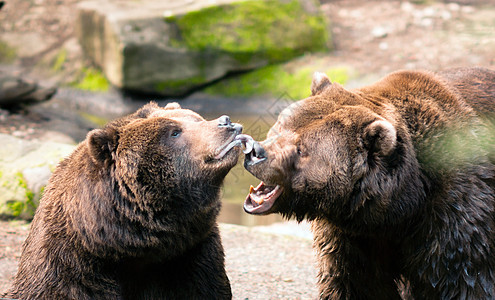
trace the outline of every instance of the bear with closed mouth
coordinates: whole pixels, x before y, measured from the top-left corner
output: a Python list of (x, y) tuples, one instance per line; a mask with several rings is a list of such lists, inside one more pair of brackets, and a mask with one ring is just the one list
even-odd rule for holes
[(321, 73), (315, 73), (310, 97), (294, 103), (282, 111), (263, 142), (245, 141), (250, 151), (245, 158), (244, 167), (262, 181), (256, 188), (252, 187), (243, 207), (247, 213), (259, 215), (277, 213), (300, 220), (311, 220), (319, 268), (318, 281), (320, 299), (462, 299), (495, 299), (495, 71), (483, 68), (452, 69), (437, 73), (418, 71), (400, 71), (391, 74), (374, 84), (353, 90), (347, 90)]
[(224, 177), (237, 162), (240, 150), (241, 125), (231, 122), (227, 115), (208, 122), (192, 110), (182, 109), (176, 102), (160, 108), (156, 103), (150, 103), (130, 115), (111, 122), (101, 129), (92, 130), (71, 155), (60, 163), (49, 181), (34, 218), (29, 235), (23, 246), (18, 271), (11, 289), (4, 297), (20, 299), (232, 299), (231, 290), (224, 264), (224, 254), (216, 219), (220, 209), (219, 193)]

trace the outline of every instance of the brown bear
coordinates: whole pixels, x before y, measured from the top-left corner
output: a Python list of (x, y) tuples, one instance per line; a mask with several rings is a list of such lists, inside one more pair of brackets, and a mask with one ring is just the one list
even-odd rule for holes
[(278, 213), (301, 220), (305, 218), (311, 221), (319, 265), (318, 283), (320, 299), (468, 299), (495, 299), (495, 71), (481, 68), (465, 68), (436, 73), (417, 71), (401, 71), (393, 73), (373, 85), (350, 91), (330, 81), (324, 74), (316, 74), (311, 87), (312, 96), (291, 105), (283, 111), (263, 142), (247, 143), (253, 149), (245, 157), (245, 167), (263, 182), (256, 188), (252, 188), (244, 204), (245, 211), (252, 214)]
[(219, 192), (224, 177), (237, 162), (240, 148), (237, 138), (242, 130), (242, 126), (231, 122), (227, 115), (208, 122), (195, 112), (183, 109), (175, 102), (162, 108), (152, 102), (133, 114), (111, 122), (103, 128), (90, 131), (86, 138), (68, 158), (61, 162), (51, 177), (34, 218), (28, 238), (24, 243), (18, 271), (11, 289), (4, 297), (22, 299), (231, 299), (231, 289), (224, 265), (224, 254), (216, 219), (220, 209)]

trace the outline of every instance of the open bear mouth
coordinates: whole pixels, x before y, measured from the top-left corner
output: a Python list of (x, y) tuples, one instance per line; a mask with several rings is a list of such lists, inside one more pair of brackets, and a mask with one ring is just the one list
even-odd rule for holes
[(250, 188), (250, 191), (245, 201), (244, 205), (244, 209), (247, 213), (254, 214), (260, 214), (269, 213), (269, 211), (273, 206), (277, 198), (282, 194), (283, 189), (280, 185), (273, 186), (267, 185), (262, 181), (255, 189), (252, 185)]
[(224, 145), (220, 147), (219, 148), (219, 152), (214, 158), (215, 160), (219, 160), (223, 158), (229, 151), (235, 147), (243, 147), (243, 153), (247, 154), (251, 152), (253, 148), (254, 140), (251, 136), (244, 134), (238, 134), (232, 139), (234, 140), (229, 141)]

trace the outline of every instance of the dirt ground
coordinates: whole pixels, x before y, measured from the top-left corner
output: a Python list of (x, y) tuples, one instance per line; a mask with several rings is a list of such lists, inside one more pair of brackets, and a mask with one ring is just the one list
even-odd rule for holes
[(0, 221), (0, 296), (7, 289), (14, 274), (17, 268), (17, 262), (20, 256), (21, 250), (21, 246), (26, 237), (29, 230), (29, 223), (22, 221), (12, 221), (8, 222), (4, 221)]
[[(289, 235), (270, 233), (271, 228), (265, 227), (259, 227), (251, 228), (237, 225), (221, 224), (220, 229), (226, 256), (226, 267), (233, 293), (233, 299), (265, 300), (270, 299), (315, 299), (317, 294), (316, 279), (315, 256), (312, 249), (310, 239)], [(17, 268), (17, 262), (20, 256), (22, 243), (28, 234), (29, 224), (22, 221), (0, 221), (0, 296), (6, 291)], [(293, 223), (285, 226), (299, 227)]]
[[(348, 83), (349, 87), (369, 83), (390, 72), (400, 69), (426, 69), (435, 71), (449, 67), (480, 66), (495, 68), (495, 0), (450, 2), (422, 1), (428, 4), (414, 4), (420, 2), (348, 0), (342, 1), (324, 1), (322, 8), (331, 22), (335, 50), (327, 54), (315, 55), (316, 59), (329, 66), (347, 66), (359, 74), (357, 81)], [(227, 265), (233, 286), (235, 299), (308, 299), (317, 297), (314, 285), (315, 270), (310, 240), (270, 235), (266, 236), (257, 234), (255, 229), (242, 230), (237, 227), (225, 225), (222, 230), (227, 256)], [(83, 62), (81, 51), (74, 36), (74, 15), (76, 0), (10, 0), (0, 12), (0, 39), (19, 46), (20, 59), (13, 62), (18, 70), (52, 84), (65, 83), (73, 79)], [(5, 290), (14, 274), (22, 242), (27, 235), (29, 224), (18, 221), (0, 221), (0, 293)], [(17, 134), (23, 138), (38, 135), (45, 129), (35, 122), (5, 111), (0, 111), (0, 132)], [(66, 61), (57, 75), (46, 76), (46, 67), (56, 56), (62, 47), (68, 49)]]

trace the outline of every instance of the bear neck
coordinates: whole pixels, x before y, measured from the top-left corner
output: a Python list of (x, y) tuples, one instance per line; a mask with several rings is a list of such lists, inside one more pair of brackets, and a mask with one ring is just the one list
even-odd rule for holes
[[(90, 160), (83, 149), (78, 149), (73, 155), (78, 157), (64, 162), (76, 165), (58, 169), (54, 174), (54, 179), (73, 177), (72, 180), (66, 180), (66, 189), (74, 192), (52, 191), (47, 187), (47, 194), (54, 192), (58, 194), (50, 197), (58, 199), (59, 205), (64, 214), (68, 215), (67, 220), (74, 220), (68, 224), (61, 224), (62, 229), (68, 227), (80, 237), (81, 247), (85, 248), (94, 255), (119, 260), (125, 257), (149, 256), (151, 252), (163, 259), (171, 258), (189, 249), (206, 238), (216, 226), (216, 218), (220, 210), (221, 205), (218, 200), (219, 188), (207, 186), (201, 194), (191, 192), (197, 190), (198, 186), (191, 187), (191, 191), (185, 190), (181, 193), (173, 195), (165, 193), (159, 197), (149, 197), (145, 194), (132, 193), (128, 186), (114, 176), (114, 164), (107, 169), (103, 170), (94, 166), (81, 171), (76, 174), (66, 174), (65, 170), (71, 170), (80, 165), (79, 161)], [(57, 213), (52, 208), (43, 212), (46, 217)], [(166, 206), (162, 203), (172, 203)], [(72, 195), (70, 200), (67, 195)]]

